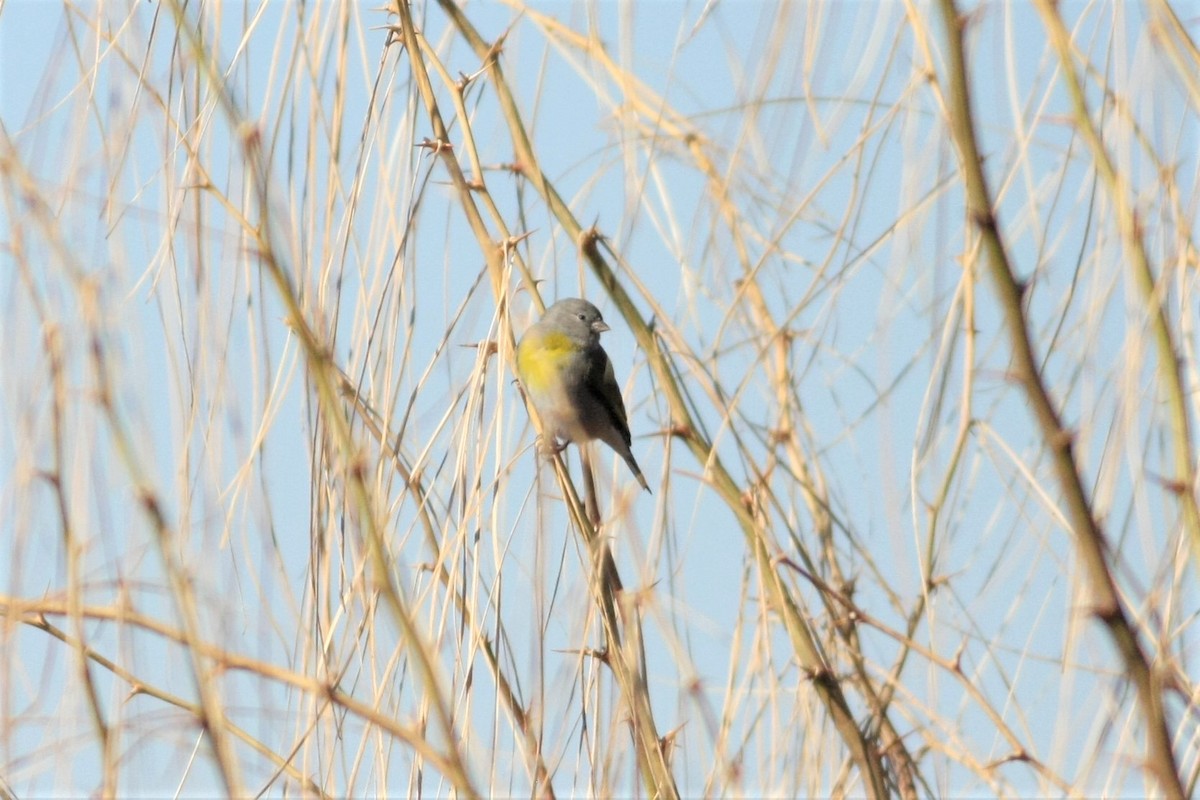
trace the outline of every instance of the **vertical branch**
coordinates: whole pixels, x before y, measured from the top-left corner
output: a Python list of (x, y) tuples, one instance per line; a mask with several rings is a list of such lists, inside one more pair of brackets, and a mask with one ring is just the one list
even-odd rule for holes
[[(50, 411), (52, 466), (39, 474), (51, 487), (62, 537), (67, 574), (67, 602), (71, 625), (75, 631), (74, 652), (79, 678), (100, 746), (102, 775), (101, 797), (116, 798), (118, 780), (118, 737), (107, 722), (96, 685), (91, 673), (82, 609), (84, 604), (82, 561), (84, 550), (69, 509), (70, 492), (65, 470), (68, 461), (65, 450), (68, 396), (67, 383), (67, 355), (64, 349), (62, 329), (50, 316), (27, 257), (21, 225), (17, 224), (10, 228), (9, 246), (42, 328), (42, 338), (50, 379)], [(13, 166), (0, 156), (0, 175), (8, 179)], [(22, 219), (11, 202), (5, 202), (11, 220)], [(51, 218), (35, 211), (34, 216), (44, 223)], [(12, 201), (13, 192), (4, 192), (5, 201)], [(4, 143), (7, 150), (10, 144), (5, 136)]]
[(1092, 613), (1105, 625), (1123, 663), (1126, 676), (1134, 686), (1146, 734), (1147, 765), (1160, 790), (1169, 798), (1184, 798), (1167, 725), (1160, 680), (1154, 675), (1138, 635), (1120, 600), (1105, 554), (1107, 547), (1102, 530), (1094, 514), (1073, 454), (1074, 435), (1064, 425), (1040, 372), (1022, 302), (1025, 288), (1015, 274), (993, 210), (992, 198), (983, 173), (971, 109), (963, 38), (965, 23), (952, 0), (940, 0), (938, 5), (946, 31), (948, 62), (946, 109), (951, 133), (959, 154), (969, 218), (982, 240), (983, 266), (989, 271), (1010, 338), (1015, 373), (1025, 393), (1050, 456), (1089, 593)]
[(212, 58), (200, 28), (189, 21), (181, 4), (170, 4), (177, 25), (195, 57), (199, 69), (225, 113), (241, 147), (259, 219), (245, 231), (255, 245), (260, 264), (287, 313), (287, 323), (301, 346), (308, 374), (314, 386), (318, 408), (327, 429), (326, 444), (340, 459), (340, 477), (344, 480), (348, 506), (355, 511), (363, 532), (368, 558), (368, 574), (408, 647), (408, 652), (425, 690), (424, 697), (444, 738), (446, 778), (467, 797), (477, 797), (461, 751), (449, 694), (446, 690), (434, 657), (435, 650), (419, 630), (407, 599), (396, 581), (391, 554), (383, 535), (378, 500), (368, 483), (361, 453), (355, 441), (341, 399), (340, 371), (334, 363), (327, 343), (308, 322), (290, 271), (275, 243), (276, 228), (271, 204), (270, 167), (259, 130), (245, 119)]
[[(98, 306), (98, 288), (75, 263), (72, 252), (60, 246), (58, 253), (75, 281), (88, 331), (90, 359), (94, 374), (96, 403), (107, 424), (120, 461), (132, 484), (138, 505), (151, 526), (151, 533), (169, 583), (171, 600), (181, 621), (192, 679), (199, 698), (196, 717), (212, 748), (220, 781), (230, 797), (244, 794), (236, 752), (227, 730), (227, 723), (217, 682), (218, 672), (200, 653), (202, 638), (198, 610), (192, 585), (176, 553), (176, 537), (134, 444), (133, 439), (116, 406)], [(16, 193), (26, 202), (26, 213), (46, 232), (48, 241), (60, 243), (63, 237), (50, 232), (56, 225), (56, 217), (44, 200), (32, 190), (33, 183), (10, 155), (15, 151), (6, 133), (0, 127), (0, 175), (21, 187)], [(101, 716), (97, 718), (107, 762), (112, 740)], [(68, 542), (68, 569), (74, 574), (78, 565), (71, 567), (73, 545), (69, 532), (65, 532)], [(82, 603), (77, 585), (69, 590), (73, 602)], [(86, 646), (80, 636), (78, 655), (82, 660), (86, 654)], [(94, 696), (91, 701), (94, 716), (100, 713), (98, 701)], [(105, 785), (115, 780), (115, 774), (105, 773)], [(85, 675), (84, 686), (91, 686), (90, 676)], [(73, 583), (78, 584), (78, 575), (72, 574)], [(86, 673), (87, 665), (82, 662), (81, 667)]]
[(1200, 574), (1200, 509), (1197, 505), (1195, 459), (1181, 360), (1174, 337), (1165, 302), (1169, 281), (1155, 278), (1145, 244), (1144, 233), (1131, 199), (1131, 191), (1126, 176), (1117, 169), (1108, 153), (1087, 105), (1084, 89), (1075, 67), (1072, 42), (1057, 7), (1046, 0), (1035, 0), (1058, 58), (1070, 97), (1075, 126), (1091, 154), (1096, 170), (1112, 201), (1115, 219), (1133, 281), (1141, 294), (1156, 350), (1156, 360), (1160, 384), (1166, 397), (1173, 444), (1175, 474), (1170, 482), (1182, 505), (1183, 525), (1197, 570)]

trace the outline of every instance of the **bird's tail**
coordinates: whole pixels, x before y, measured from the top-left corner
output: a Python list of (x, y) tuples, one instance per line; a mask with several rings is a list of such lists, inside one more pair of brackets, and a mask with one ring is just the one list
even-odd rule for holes
[(633, 473), (642, 488), (648, 492), (652, 493), (648, 484), (644, 476), (632, 454), (627, 448), (621, 455)]

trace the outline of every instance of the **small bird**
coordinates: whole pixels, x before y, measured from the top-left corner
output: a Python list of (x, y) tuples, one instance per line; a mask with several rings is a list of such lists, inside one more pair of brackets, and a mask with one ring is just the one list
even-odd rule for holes
[(541, 319), (527, 330), (517, 347), (517, 369), (528, 397), (538, 411), (556, 453), (570, 442), (580, 444), (595, 439), (605, 442), (622, 457), (645, 491), (650, 489), (630, 449), (631, 439), (625, 408), (610, 360), (599, 342), (600, 333), (610, 330), (596, 306), (582, 299), (568, 298), (557, 302), (547, 309)]

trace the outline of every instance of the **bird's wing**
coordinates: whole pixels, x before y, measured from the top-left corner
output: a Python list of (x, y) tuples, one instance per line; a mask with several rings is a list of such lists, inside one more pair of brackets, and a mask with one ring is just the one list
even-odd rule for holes
[(625, 408), (619, 386), (616, 381), (611, 361), (602, 348), (598, 347), (594, 349), (588, 374), (588, 387), (594, 396), (606, 410), (625, 443), (629, 444), (631, 440)]

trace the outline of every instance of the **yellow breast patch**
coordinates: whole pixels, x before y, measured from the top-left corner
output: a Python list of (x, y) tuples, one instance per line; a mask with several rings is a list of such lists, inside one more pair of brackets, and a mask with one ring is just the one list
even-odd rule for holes
[(566, 335), (551, 332), (532, 341), (523, 341), (517, 353), (518, 368), (528, 390), (536, 392), (545, 392), (551, 390), (559, 379), (558, 375), (567, 360), (571, 358), (575, 350), (573, 343)]

